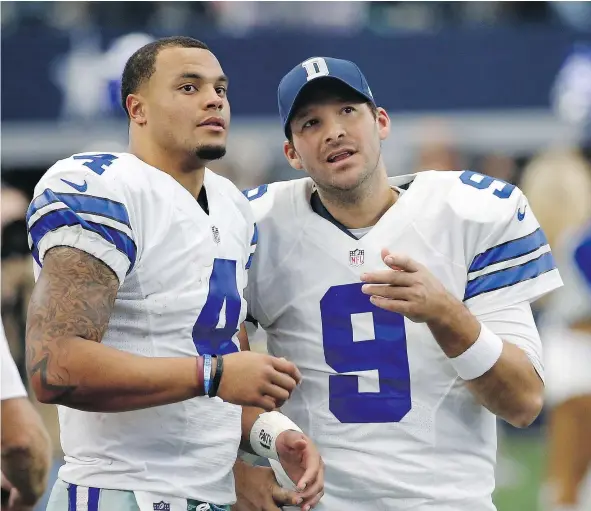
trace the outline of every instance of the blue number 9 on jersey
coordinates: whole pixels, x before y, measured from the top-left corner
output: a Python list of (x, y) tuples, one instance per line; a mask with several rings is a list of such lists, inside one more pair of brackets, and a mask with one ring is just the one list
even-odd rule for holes
[[(404, 319), (402, 315), (386, 311), (377, 307), (370, 302), (368, 295), (362, 294), (360, 283), (330, 287), (321, 300), (320, 305), (323, 341), (326, 363), (339, 373), (378, 370), (380, 388), (379, 392), (359, 392), (358, 387), (359, 377), (355, 375), (338, 374), (329, 376), (329, 409), (341, 423), (383, 423), (398, 422), (411, 410), (411, 400), (410, 377), (406, 343)], [(352, 315), (370, 312), (373, 318), (375, 339), (359, 341), (354, 341)]]
[(502, 199), (506, 199), (510, 197), (515, 187), (515, 186), (501, 180), (492, 178), (488, 176), (471, 171), (464, 171), (460, 176), (460, 180), (465, 184), (477, 189), (483, 190), (488, 188), (492, 185), (497, 188), (493, 192), (494, 195)]

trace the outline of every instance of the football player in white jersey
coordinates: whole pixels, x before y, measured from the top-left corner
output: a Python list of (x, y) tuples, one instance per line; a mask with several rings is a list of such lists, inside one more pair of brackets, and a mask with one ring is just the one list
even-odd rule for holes
[(389, 135), (390, 121), (385, 110), (377, 107), (364, 75), (352, 61), (315, 57), (296, 66), (281, 81), (278, 92), (279, 109), (287, 139), (283, 150), (290, 165), (310, 177), (262, 186), (245, 192), (254, 210), (259, 244), (251, 265), (246, 295), (250, 317), (265, 329), (270, 353), (295, 361), (304, 379), (281, 409), (316, 442), (326, 465), (325, 495), (317, 509), (348, 511), (487, 511), (495, 509), (492, 500), (496, 447), (496, 415), (521, 428), (530, 424), (542, 409), (543, 383), (540, 342), (529, 303), (562, 284), (547, 241), (519, 188), (473, 172), (426, 172), (389, 179), (381, 154), (381, 142)]
[[(232, 183), (205, 168), (207, 162), (224, 156), (230, 114), (227, 93), (228, 81), (214, 55), (198, 40), (181, 37), (158, 40), (139, 49), (127, 62), (122, 79), (122, 101), (130, 122), (130, 152), (78, 154), (57, 162), (40, 180), (26, 216), (37, 281), (29, 306), (26, 337), (28, 373), (39, 401), (59, 404), (61, 439), (66, 458), (48, 504), (49, 511), (95, 511), (228, 509), (235, 500), (233, 469), (242, 435), (242, 447), (280, 459), (299, 487), (308, 486), (300, 495), (290, 494), (290, 501), (308, 508), (322, 488), (321, 461), (312, 443), (289, 420), (273, 410), (287, 399), (302, 377), (293, 363), (266, 355), (240, 351), (236, 334), (247, 312), (242, 292), (246, 282), (246, 270), (257, 239), (248, 202)], [(253, 405), (259, 409), (242, 408), (236, 405)], [(249, 473), (241, 466), (241, 478)]]

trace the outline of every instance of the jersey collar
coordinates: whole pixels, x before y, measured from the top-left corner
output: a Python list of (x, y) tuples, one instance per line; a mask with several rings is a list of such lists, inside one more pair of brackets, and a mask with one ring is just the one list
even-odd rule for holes
[[(310, 198), (310, 204), (312, 211), (320, 216), (334, 225), (351, 238), (357, 240), (357, 238), (351, 233), (349, 229), (335, 218), (332, 215), (327, 209), (322, 202), (318, 192), (315, 186), (313, 186)], [(389, 178), (390, 185), (394, 188), (398, 188), (405, 191), (409, 189), (417, 174), (412, 174), (410, 175), (405, 175), (392, 178)]]

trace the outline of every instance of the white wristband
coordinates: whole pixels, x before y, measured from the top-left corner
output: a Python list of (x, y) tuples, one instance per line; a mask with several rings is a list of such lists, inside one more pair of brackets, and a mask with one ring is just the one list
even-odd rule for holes
[(475, 343), (459, 356), (450, 359), (451, 364), (463, 380), (472, 380), (481, 376), (493, 367), (501, 355), (503, 347), (503, 343), (502, 339), (481, 323), (481, 330), (478, 338)]
[(280, 461), (278, 455), (276, 448), (276, 438), (284, 431), (289, 430), (302, 431), (294, 422), (284, 415), (276, 411), (262, 413), (253, 425), (250, 434), (250, 443), (254, 452), (260, 456)]

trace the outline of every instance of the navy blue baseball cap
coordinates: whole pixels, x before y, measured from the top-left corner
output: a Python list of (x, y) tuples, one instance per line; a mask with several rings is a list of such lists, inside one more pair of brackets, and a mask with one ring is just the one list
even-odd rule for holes
[(366, 79), (357, 65), (350, 61), (327, 57), (313, 57), (299, 64), (283, 77), (278, 88), (278, 106), (285, 134), (288, 135), (290, 119), (293, 113), (294, 106), (299, 96), (306, 87), (318, 79), (331, 79), (336, 80), (346, 85), (369, 101), (375, 103), (373, 96)]

